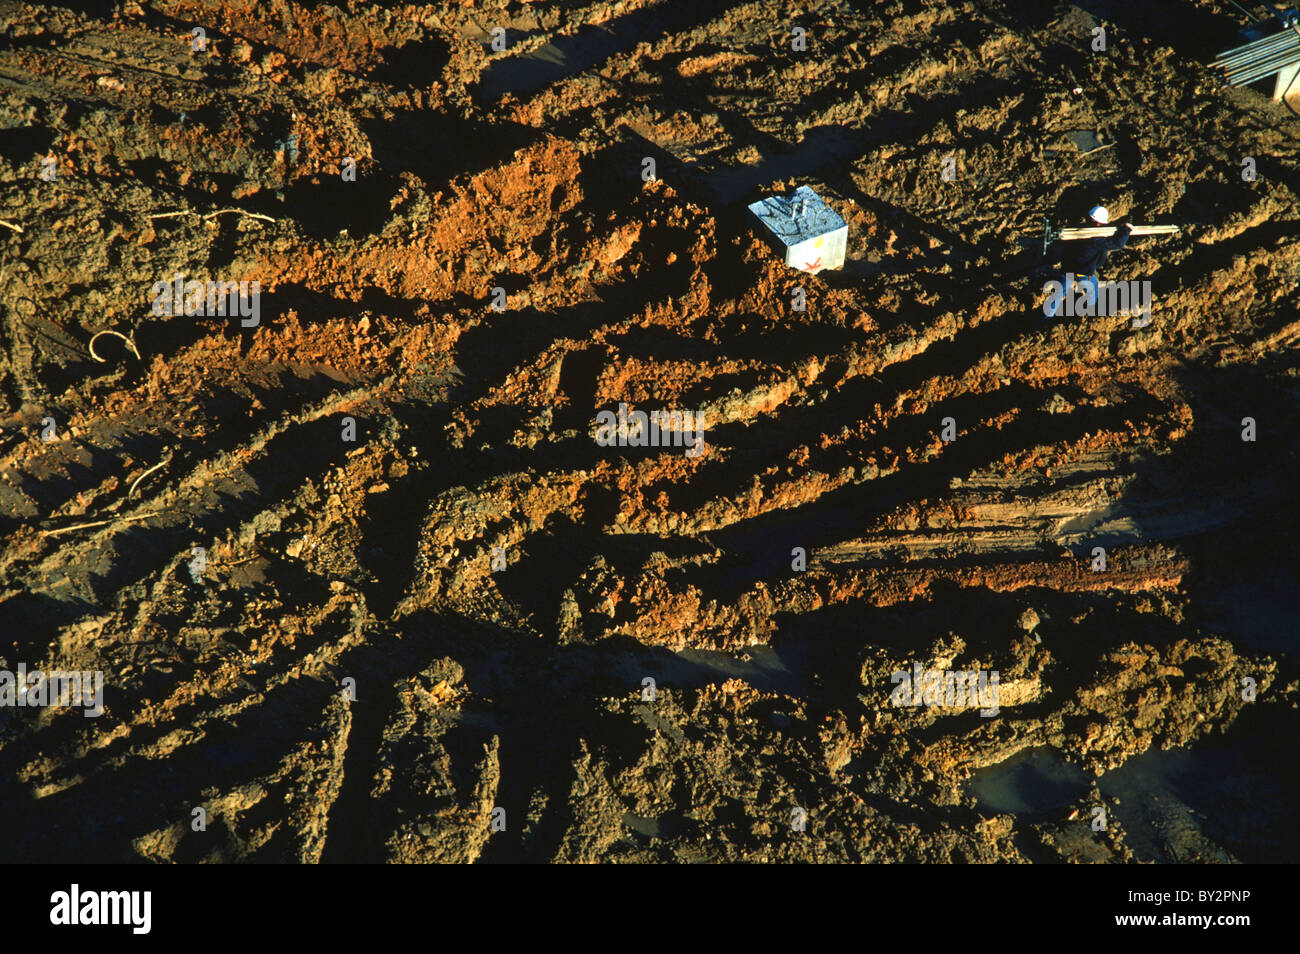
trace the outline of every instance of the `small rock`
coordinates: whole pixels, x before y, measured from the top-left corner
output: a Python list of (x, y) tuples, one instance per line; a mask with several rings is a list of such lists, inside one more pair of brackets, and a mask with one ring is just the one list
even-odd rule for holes
[(1054, 392), (1051, 398), (1044, 408), (1050, 414), (1058, 414), (1069, 413), (1074, 410), (1074, 406), (1061, 395)]

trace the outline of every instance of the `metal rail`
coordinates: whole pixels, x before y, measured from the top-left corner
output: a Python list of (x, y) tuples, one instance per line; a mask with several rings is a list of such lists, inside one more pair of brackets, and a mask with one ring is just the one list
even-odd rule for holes
[(1211, 64), (1212, 68), (1223, 70), (1225, 83), (1232, 86), (1245, 86), (1300, 64), (1300, 23), (1284, 21), (1284, 27), (1280, 32), (1225, 51)]

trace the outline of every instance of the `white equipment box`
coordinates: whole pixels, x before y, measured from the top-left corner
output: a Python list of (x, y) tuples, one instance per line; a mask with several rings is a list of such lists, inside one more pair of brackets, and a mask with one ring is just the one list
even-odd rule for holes
[(845, 260), (848, 226), (844, 219), (833, 210), (808, 186), (801, 186), (788, 196), (767, 198), (749, 205), (749, 209), (785, 252), (785, 264), (794, 268), (815, 273), (827, 268), (840, 268)]

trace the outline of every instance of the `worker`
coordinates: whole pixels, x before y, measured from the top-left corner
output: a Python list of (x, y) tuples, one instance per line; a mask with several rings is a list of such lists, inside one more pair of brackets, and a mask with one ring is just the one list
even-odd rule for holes
[[(1110, 252), (1126, 246), (1131, 230), (1127, 215), (1115, 222), (1118, 231), (1112, 236), (1105, 236), (1062, 243), (1059, 256), (1063, 265), (1057, 285), (1062, 290), (1049, 296), (1043, 307), (1044, 316), (1048, 319), (1054, 318), (1060, 309), (1065, 296), (1071, 294), (1075, 281), (1088, 286), (1092, 304), (1095, 308), (1099, 291), (1098, 271), (1103, 267)], [(1109, 212), (1105, 207), (1098, 205), (1090, 210), (1084, 227), (1096, 228), (1110, 225)], [(1054, 254), (1049, 260), (1057, 258)]]

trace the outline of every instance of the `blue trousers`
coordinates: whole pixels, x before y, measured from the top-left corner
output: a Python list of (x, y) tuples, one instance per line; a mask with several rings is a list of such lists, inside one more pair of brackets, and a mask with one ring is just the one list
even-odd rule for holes
[[(1062, 287), (1061, 294), (1050, 297), (1044, 305), (1044, 318), (1049, 319), (1056, 317), (1062, 305), (1064, 297), (1072, 294), (1075, 283), (1073, 277), (1065, 272), (1058, 276), (1058, 282)], [(1089, 294), (1091, 302), (1095, 310), (1099, 288), (1099, 280), (1096, 274), (1080, 278), (1081, 283), (1089, 287)]]

